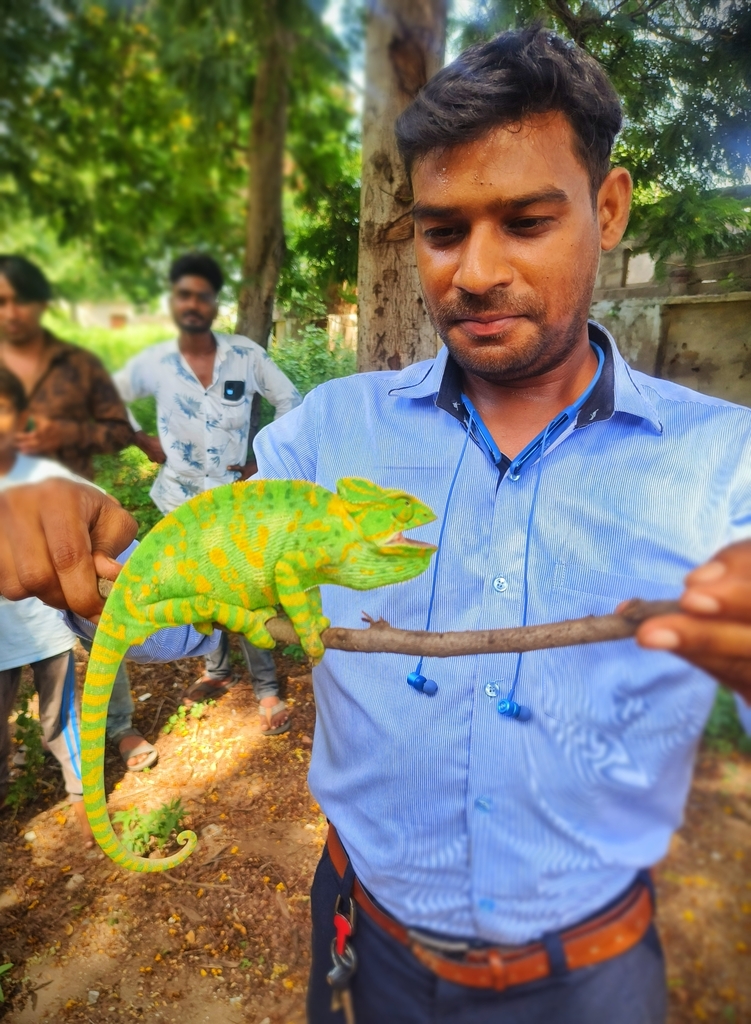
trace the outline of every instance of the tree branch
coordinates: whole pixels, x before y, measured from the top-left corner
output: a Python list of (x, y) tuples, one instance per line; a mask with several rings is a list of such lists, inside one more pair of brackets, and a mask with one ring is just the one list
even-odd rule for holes
[[(362, 619), (368, 623), (368, 628), (356, 629), (333, 626), (321, 633), (325, 648), (364, 653), (396, 653), (438, 658), (480, 654), (513, 653), (625, 639), (633, 636), (641, 623), (653, 616), (675, 613), (679, 608), (676, 602), (633, 599), (617, 614), (587, 617), (531, 626), (489, 630), (438, 633), (395, 629), (383, 620), (372, 620), (365, 612)], [(289, 619), (283, 615), (267, 620), (266, 627), (277, 642), (285, 644), (299, 644), (299, 639)], [(109, 581), (99, 580), (99, 593), (106, 598), (113, 585)]]

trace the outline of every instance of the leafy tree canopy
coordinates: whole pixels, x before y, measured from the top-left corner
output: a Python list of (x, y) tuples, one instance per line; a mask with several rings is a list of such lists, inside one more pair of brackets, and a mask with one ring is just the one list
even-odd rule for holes
[(751, 159), (751, 7), (746, 0), (513, 0), (481, 0), (477, 14), (462, 33), (463, 44), (488, 38), (502, 29), (539, 20), (580, 44), (603, 65), (623, 100), (626, 121), (613, 157), (631, 171), (636, 188), (630, 232), (639, 242), (639, 248), (663, 261), (679, 252), (690, 262), (699, 255), (743, 248), (751, 244), (751, 207), (747, 190), (737, 187), (749, 182)]
[(141, 302), (161, 290), (169, 256), (188, 248), (209, 248), (237, 280), (242, 259), (247, 181), (247, 143), (256, 67), (268, 16), (284, 16), (294, 53), (289, 140), (290, 235), (296, 247), (288, 259), (289, 295), (293, 294), (295, 273), (303, 283), (307, 303), (319, 303), (335, 284), (352, 279), (356, 254), (356, 222), (344, 223), (357, 206), (357, 150), (351, 134), (350, 100), (345, 84), (346, 54), (320, 21), (318, 7), (303, 0), (145, 0), (141, 1), (29, 0), (23, 5), (0, 5), (0, 229), (14, 237), (22, 220), (29, 230), (41, 224), (49, 244), (34, 249), (65, 297), (78, 298), (87, 286), (70, 272), (57, 274), (40, 250), (60, 243), (72, 262), (74, 253), (91, 257), (101, 269), (98, 281)]

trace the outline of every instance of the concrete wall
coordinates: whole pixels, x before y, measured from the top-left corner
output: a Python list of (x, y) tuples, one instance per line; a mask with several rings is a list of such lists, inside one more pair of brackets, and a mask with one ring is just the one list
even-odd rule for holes
[(751, 406), (751, 291), (714, 297), (709, 295), (670, 299), (663, 308), (663, 328), (656, 369), (658, 375), (699, 391), (731, 401)]
[(611, 332), (629, 364), (649, 374), (666, 378), (711, 395), (751, 406), (751, 254), (741, 254), (687, 268), (676, 261), (664, 281), (656, 281), (650, 274), (648, 258), (633, 256), (627, 245), (603, 256), (590, 315)]

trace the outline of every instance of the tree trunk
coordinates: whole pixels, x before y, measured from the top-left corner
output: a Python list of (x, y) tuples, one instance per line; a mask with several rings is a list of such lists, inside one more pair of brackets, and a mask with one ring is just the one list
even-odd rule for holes
[(238, 301), (237, 332), (247, 336), (266, 348), (272, 324), (274, 297), (285, 248), (282, 213), (283, 164), (287, 119), (287, 92), (289, 39), (286, 31), (276, 18), (273, 1), (270, 5), (270, 24), (256, 79), (248, 152), (249, 180), (245, 255), (243, 269), (243, 280)]
[(395, 119), (443, 62), (447, 0), (367, 0), (366, 91), (363, 121), (363, 162), (359, 245), (358, 295), (358, 370), (397, 369), (436, 354), (436, 334), (427, 315), (418, 280), (412, 242), (411, 189), (398, 154), (393, 127)]

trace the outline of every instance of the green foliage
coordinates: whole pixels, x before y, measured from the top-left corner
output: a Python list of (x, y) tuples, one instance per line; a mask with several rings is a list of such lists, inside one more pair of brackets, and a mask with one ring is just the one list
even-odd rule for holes
[(170, 716), (162, 729), (163, 734), (169, 734), (174, 731), (179, 736), (187, 736), (189, 732), (188, 725), (190, 720), (200, 720), (204, 715), (209, 707), (215, 706), (216, 702), (212, 700), (202, 702), (193, 703), (189, 709), (182, 705), (178, 708), (177, 712)]
[(353, 374), (356, 369), (356, 357), (354, 352), (344, 347), (338, 339), (332, 345), (326, 330), (312, 326), (306, 326), (298, 338), (285, 339), (280, 343), (272, 343), (269, 352), (273, 360), (293, 382), (301, 394), (305, 395), (316, 386), (328, 380)]
[(301, 645), (297, 644), (292, 644), (287, 646), (282, 650), (283, 655), (287, 656), (299, 663), (307, 662), (307, 657)]
[(704, 739), (705, 744), (708, 748), (724, 754), (729, 754), (736, 750), (746, 753), (751, 754), (751, 737), (746, 734), (738, 717), (734, 698), (732, 693), (724, 687), (719, 687), (717, 697), (711, 714), (705, 730)]
[(744, 184), (751, 157), (751, 5), (742, 0), (548, 0), (482, 0), (478, 16), (461, 34), (462, 44), (489, 37), (499, 30), (538, 19), (577, 42), (601, 63), (621, 96), (626, 118), (613, 158), (630, 170), (636, 184), (631, 234), (638, 236), (640, 249), (663, 261), (670, 255), (685, 252), (690, 262), (700, 252), (711, 255), (720, 250), (751, 245), (751, 203), (728, 186)]
[(52, 306), (44, 316), (44, 325), (61, 338), (90, 350), (98, 356), (110, 372), (118, 370), (131, 358), (144, 348), (175, 336), (175, 329), (161, 324), (148, 324), (128, 325), (118, 328), (83, 327), (75, 323), (60, 308)]
[(159, 467), (150, 461), (144, 453), (134, 445), (116, 455), (103, 455), (95, 457), (95, 482), (106, 491), (116, 497), (135, 518), (139, 523), (138, 536), (139, 541), (163, 516), (152, 502), (149, 493)]
[(117, 812), (112, 817), (113, 822), (121, 826), (121, 840), (124, 846), (134, 854), (142, 856), (154, 849), (162, 849), (180, 828), (187, 813), (179, 798), (177, 798), (149, 812), (142, 812), (135, 808)]
[(706, 192), (690, 184), (680, 191), (667, 194), (653, 201), (643, 201), (644, 189), (636, 198), (630, 224), (630, 232), (642, 240), (636, 251), (647, 251), (656, 259), (658, 278), (665, 275), (668, 261), (677, 254), (690, 266), (703, 256), (710, 258), (733, 251), (746, 251), (751, 243), (751, 198), (744, 201), (739, 197), (718, 192)]
[(20, 17), (16, 6), (5, 4), (0, 11), (0, 34), (13, 70), (0, 75), (4, 130), (0, 138), (0, 218), (13, 222), (20, 208), (35, 219), (44, 217), (62, 244), (76, 238), (85, 244), (119, 288), (141, 301), (162, 290), (165, 249), (187, 248), (210, 243), (220, 257), (242, 238), (239, 193), (245, 174), (227, 133), (200, 131), (183, 95), (160, 67), (160, 42), (138, 13), (130, 13), (126, 4), (101, 5), (83, 0), (61, 0), (53, 6), (41, 0), (28, 0)]
[[(8, 972), (13, 968), (14, 964), (7, 962), (0, 965), (0, 977)], [(0, 986), (0, 1003), (3, 1003), (5, 1001), (5, 997), (1, 984)]]
[(42, 733), (40, 724), (29, 711), (30, 694), (24, 694), (21, 698), (15, 725), (15, 738), (17, 743), (25, 748), (25, 761), (18, 776), (11, 781), (5, 805), (17, 809), (34, 800), (37, 795), (38, 780), (44, 761), (44, 751), (42, 745)]

